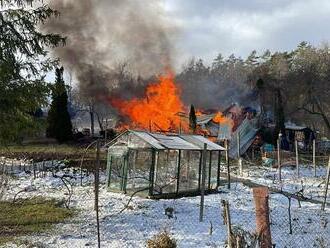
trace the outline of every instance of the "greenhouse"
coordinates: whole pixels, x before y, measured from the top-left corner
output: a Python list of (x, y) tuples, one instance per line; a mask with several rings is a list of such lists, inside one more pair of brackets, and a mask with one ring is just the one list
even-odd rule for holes
[(188, 195), (196, 195), (200, 193), (202, 180), (202, 168), (203, 154), (205, 154), (206, 160), (205, 167), (205, 192), (208, 193), (217, 190), (220, 184), (220, 170), (221, 152), (225, 150), (224, 148), (199, 135), (183, 134), (163, 134), (129, 130), (120, 135), (111, 142), (108, 147), (107, 170), (107, 185), (109, 190), (127, 193), (141, 193), (152, 198), (173, 197)]

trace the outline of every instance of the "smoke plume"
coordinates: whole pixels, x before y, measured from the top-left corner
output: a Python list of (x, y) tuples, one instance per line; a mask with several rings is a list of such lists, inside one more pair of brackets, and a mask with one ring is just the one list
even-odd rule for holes
[[(64, 65), (74, 72), (81, 90), (91, 96), (96, 96), (106, 94), (114, 89), (120, 88), (118, 77), (121, 73), (117, 71), (126, 62), (129, 66), (129, 71), (135, 75), (139, 75), (144, 78), (163, 72), (166, 68), (170, 68), (173, 52), (173, 48), (171, 44), (171, 38), (176, 31), (174, 27), (166, 18), (161, 3), (157, 1), (111, 0), (51, 0), (50, 6), (60, 12), (60, 17), (52, 20), (46, 24), (46, 30), (55, 33), (59, 33), (67, 37), (67, 43), (65, 47), (57, 48), (54, 51)], [(126, 83), (123, 89), (127, 91), (128, 84)]]

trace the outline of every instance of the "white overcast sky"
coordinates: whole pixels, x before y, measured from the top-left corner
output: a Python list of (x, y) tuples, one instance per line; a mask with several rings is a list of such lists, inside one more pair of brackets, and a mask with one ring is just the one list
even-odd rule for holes
[(210, 63), (219, 52), (226, 56), (233, 53), (244, 58), (254, 49), (261, 53), (268, 48), (273, 51), (293, 50), (299, 42), (304, 41), (310, 42), (314, 45), (319, 45), (330, 40), (330, 0), (164, 0), (164, 5), (167, 13), (172, 21), (178, 26), (180, 31), (176, 39), (175, 44), (177, 48), (177, 62), (181, 63), (192, 57), (201, 58)]

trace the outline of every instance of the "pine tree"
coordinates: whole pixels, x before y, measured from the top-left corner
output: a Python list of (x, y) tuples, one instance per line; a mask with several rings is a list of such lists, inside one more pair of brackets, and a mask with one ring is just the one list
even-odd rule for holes
[(65, 44), (65, 39), (59, 35), (45, 32), (39, 27), (50, 18), (58, 16), (58, 12), (52, 9), (45, 3), (40, 0), (0, 0), (0, 103), (0, 144), (3, 144), (19, 140), (27, 135), (33, 135), (40, 127), (32, 114), (37, 108), (46, 106), (49, 89), (48, 85), (44, 80), (46, 75), (56, 65), (57, 61), (48, 57), (48, 51), (51, 48)]
[(194, 106), (192, 104), (190, 109), (189, 116), (189, 126), (193, 133), (195, 133), (197, 125), (197, 120)]
[(62, 67), (56, 69), (56, 81), (53, 88), (52, 95), (52, 101), (47, 120), (48, 127), (47, 130), (47, 137), (56, 138), (60, 143), (65, 142), (71, 140), (73, 135), (72, 132), (72, 125), (70, 116), (68, 110), (68, 97), (65, 85), (63, 78), (63, 73), (64, 69)]

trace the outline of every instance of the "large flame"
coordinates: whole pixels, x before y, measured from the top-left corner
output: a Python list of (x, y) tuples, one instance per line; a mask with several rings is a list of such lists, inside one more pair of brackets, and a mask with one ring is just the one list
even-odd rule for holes
[(220, 124), (227, 124), (231, 126), (233, 125), (231, 124), (233, 124), (231, 119), (224, 116), (221, 112), (217, 112), (217, 114), (213, 117), (212, 121), (215, 123)]
[(151, 83), (146, 89), (145, 97), (142, 99), (135, 98), (130, 100), (114, 99), (111, 100), (111, 104), (120, 111), (123, 116), (127, 116), (131, 122), (130, 127), (136, 128), (140, 128), (152, 131), (157, 131), (176, 132), (180, 130), (187, 130), (188, 126), (187, 119), (182, 117), (182, 114), (186, 109), (180, 98), (180, 90), (174, 82), (174, 77), (173, 73), (167, 73), (169, 74), (158, 77), (159, 82)]

